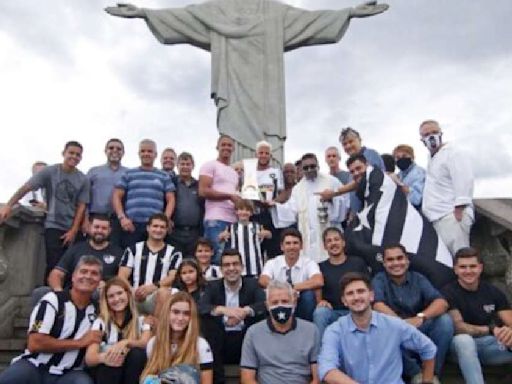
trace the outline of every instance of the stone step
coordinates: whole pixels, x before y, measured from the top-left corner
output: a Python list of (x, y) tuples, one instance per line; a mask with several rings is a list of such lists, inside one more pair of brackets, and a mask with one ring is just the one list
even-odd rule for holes
[(14, 328), (22, 328), (26, 330), (28, 328), (29, 322), (29, 318), (27, 317), (16, 317), (14, 320)]
[(18, 356), (23, 352), (21, 351), (0, 351), (0, 365), (3, 364), (9, 364), (14, 357)]
[(21, 351), (25, 349), (26, 345), (26, 337), (22, 338), (0, 339), (0, 352), (7, 351)]

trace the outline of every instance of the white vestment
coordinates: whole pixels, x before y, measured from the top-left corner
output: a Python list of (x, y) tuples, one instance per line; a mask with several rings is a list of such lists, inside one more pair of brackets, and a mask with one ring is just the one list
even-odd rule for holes
[(332, 202), (324, 203), (327, 207), (328, 219), (326, 223), (320, 223), (318, 207), (321, 206), (320, 197), (314, 193), (322, 192), (327, 189), (333, 190), (337, 190), (342, 184), (338, 179), (329, 175), (319, 174), (315, 180), (308, 180), (304, 177), (297, 185), (293, 187), (290, 199), (285, 204), (276, 204), (275, 209), (272, 209), (272, 219), (276, 228), (284, 228), (298, 222), (298, 228), (303, 237), (303, 249), (302, 254), (318, 262), (325, 260), (328, 256), (323, 246), (322, 235), (323, 231), (328, 227), (333, 226), (341, 228), (341, 223), (345, 220), (349, 205), (348, 193), (334, 198)]

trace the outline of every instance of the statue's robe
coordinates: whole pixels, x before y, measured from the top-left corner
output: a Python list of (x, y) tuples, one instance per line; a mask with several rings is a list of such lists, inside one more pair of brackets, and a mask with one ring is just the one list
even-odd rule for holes
[(180, 8), (157, 10), (145, 9), (147, 25), (160, 42), (166, 44), (190, 44), (211, 52), (211, 94), (217, 107), (217, 125), (220, 133), (231, 136), (237, 143), (236, 159), (254, 157), (254, 147), (258, 141), (265, 140), (273, 144), (273, 156), (279, 163), (283, 161), (283, 148), (286, 132), (284, 74), (283, 52), (306, 46), (339, 42), (349, 25), (350, 9), (308, 11), (270, 0), (216, 0)]

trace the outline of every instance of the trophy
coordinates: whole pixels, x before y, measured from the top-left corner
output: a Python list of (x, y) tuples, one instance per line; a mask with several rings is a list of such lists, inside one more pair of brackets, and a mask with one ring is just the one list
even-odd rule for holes
[(320, 201), (318, 206), (317, 207), (317, 214), (319, 221), (320, 224), (326, 224), (328, 221), (328, 207), (326, 202)]
[(243, 159), (244, 169), (244, 179), (243, 184), (241, 190), (241, 195), (243, 199), (254, 200), (260, 200), (260, 196), (257, 177), (257, 159)]

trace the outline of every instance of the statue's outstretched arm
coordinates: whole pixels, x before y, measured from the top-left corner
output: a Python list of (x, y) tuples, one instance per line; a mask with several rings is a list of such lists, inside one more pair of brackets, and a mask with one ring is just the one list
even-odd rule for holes
[(144, 18), (145, 14), (144, 10), (135, 6), (131, 4), (122, 3), (118, 3), (117, 6), (109, 7), (105, 7), (105, 11), (111, 15), (119, 17), (130, 18)]
[(377, 1), (369, 1), (365, 3), (350, 9), (350, 17), (355, 17), (359, 18), (373, 16), (381, 13), (385, 11), (389, 8), (389, 4), (377, 4)]

